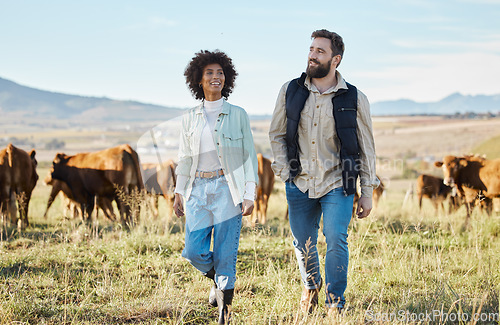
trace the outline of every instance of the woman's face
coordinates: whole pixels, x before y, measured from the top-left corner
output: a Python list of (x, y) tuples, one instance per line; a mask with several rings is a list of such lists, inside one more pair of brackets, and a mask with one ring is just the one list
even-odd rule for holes
[(222, 97), (221, 93), (224, 86), (225, 78), (224, 72), (221, 66), (217, 63), (213, 63), (208, 65), (204, 67), (203, 72), (201, 83), (206, 99), (210, 101), (218, 100)]

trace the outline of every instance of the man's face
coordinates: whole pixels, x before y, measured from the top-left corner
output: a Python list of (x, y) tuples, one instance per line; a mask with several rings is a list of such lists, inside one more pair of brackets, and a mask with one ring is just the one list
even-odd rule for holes
[(332, 68), (332, 63), (334, 59), (337, 65), (339, 56), (332, 57), (333, 52), (331, 48), (331, 43), (330, 39), (317, 37), (313, 40), (311, 45), (310, 50), (308, 57), (308, 63), (306, 71), (307, 75), (313, 78), (322, 78), (327, 76), (330, 72)]

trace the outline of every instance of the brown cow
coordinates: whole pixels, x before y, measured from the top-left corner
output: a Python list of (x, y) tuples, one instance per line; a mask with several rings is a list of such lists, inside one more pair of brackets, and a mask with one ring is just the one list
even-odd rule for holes
[(129, 145), (122, 145), (113, 148), (91, 153), (80, 153), (73, 156), (69, 156), (59, 153), (55, 157), (51, 171), (51, 178), (63, 181), (67, 184), (73, 195), (74, 200), (80, 204), (85, 220), (88, 220), (91, 215), (94, 208), (96, 196), (105, 197), (111, 200), (116, 200), (122, 218), (121, 219), (124, 224), (129, 226), (131, 222), (131, 202), (127, 202), (127, 197), (135, 191), (140, 191), (144, 189), (139, 161), (137, 154)]
[[(59, 192), (63, 193), (63, 198), (65, 202), (66, 209), (64, 211), (64, 216), (67, 217), (67, 211), (69, 211), (71, 218), (75, 218), (83, 216), (83, 215), (78, 203), (75, 200), (72, 192), (68, 185), (63, 181), (51, 178), (51, 175), (49, 174), (44, 181), (46, 185), (51, 185), (52, 189), (48, 200), (46, 209), (44, 214), (44, 218), (47, 218), (48, 211)], [(103, 211), (104, 215), (109, 219), (113, 221), (117, 220), (113, 209), (112, 202), (109, 198), (105, 197), (96, 196), (95, 207), (96, 205), (96, 218), (98, 218), (99, 213), (99, 209)]]
[(477, 200), (488, 209), (491, 204), (493, 198), (500, 197), (500, 159), (492, 160), (488, 160), (481, 157), (473, 156), (468, 156), (460, 157), (449, 155), (444, 157), (442, 161), (435, 162), (435, 167), (442, 167), (444, 175), (444, 183), (450, 186), (456, 185), (458, 194), (465, 198), (467, 209), (466, 225), (468, 223), (473, 205), (473, 201)]
[(465, 204), (468, 214), (470, 215), (475, 206), (479, 206), (481, 212), (485, 212), (489, 215), (491, 215), (493, 210), (493, 199), (484, 196), (481, 191), (465, 186), (462, 183), (461, 190), (457, 190), (457, 200)]
[[(378, 206), (379, 201), (385, 189), (385, 186), (378, 175), (376, 177), (378, 178), (379, 182), (379, 186), (373, 189), (373, 194), (372, 199), (373, 207), (375, 210)], [(353, 207), (353, 211), (352, 215), (354, 216), (357, 208), (357, 204), (359, 200), (360, 196), (358, 192), (356, 191), (354, 196)]]
[[(4, 217), (8, 217), (12, 224), (17, 224), (22, 230), (29, 226), (28, 213), (29, 204), (32, 193), (38, 179), (38, 175), (36, 171), (37, 161), (35, 158), (36, 152), (32, 149), (29, 154), (23, 150), (9, 144), (6, 148), (0, 151), (0, 214)], [(15, 208), (16, 200), (17, 200), (19, 215), (19, 221), (18, 221)]]
[[(492, 200), (481, 195), (480, 191), (466, 186), (462, 183), (461, 190), (457, 190), (453, 185), (453, 188), (455, 193), (450, 196), (450, 200), (449, 211), (454, 209), (458, 209), (462, 204), (465, 204), (467, 213), (470, 217), (473, 207), (477, 205), (482, 211), (486, 211), (490, 215), (493, 207)], [(484, 161), (485, 158), (473, 155), (467, 155), (463, 158), (469, 158), (473, 160)], [(441, 167), (439, 163), (435, 166)], [(444, 185), (444, 179), (443, 182)]]
[[(416, 183), (416, 188), (417, 196), (419, 201), (419, 205), (420, 211), (422, 208), (422, 200), (424, 197), (430, 199), (437, 212), (440, 205), (444, 212), (444, 202), (452, 192), (452, 187), (448, 186), (443, 183), (443, 178), (436, 177), (431, 175), (422, 174), (418, 176)], [(450, 209), (452, 207), (450, 204)]]
[(376, 209), (378, 206), (379, 201), (385, 190), (385, 186), (378, 176), (376, 177), (379, 179), (380, 183), (378, 187), (374, 188), (373, 193), (373, 207)]
[(149, 163), (143, 163), (142, 166), (144, 185), (147, 192), (154, 195), (154, 201), (153, 205), (154, 211), (154, 215), (158, 216), (158, 196), (162, 196), (165, 198), (167, 205), (167, 215), (170, 220), (173, 211), (174, 193), (176, 182), (175, 170), (177, 165), (174, 161), (169, 159), (161, 164)]
[(254, 209), (251, 218), (251, 224), (254, 225), (258, 222), (261, 224), (265, 224), (267, 215), (268, 201), (274, 187), (275, 177), (274, 173), (271, 167), (271, 161), (263, 156), (261, 153), (257, 153), (258, 167), (258, 178), (259, 176), (258, 184), (256, 188), (256, 199), (254, 203)]
[(66, 208), (64, 211), (64, 216), (67, 217), (67, 211), (69, 211), (71, 218), (75, 218), (80, 216), (81, 212), (78, 207), (78, 206), (74, 200), (73, 195), (67, 184), (63, 181), (52, 178), (50, 174), (44, 180), (44, 184), (52, 186), (51, 192), (49, 196), (45, 212), (44, 214), (44, 218), (47, 218), (48, 211), (60, 191), (63, 193)]

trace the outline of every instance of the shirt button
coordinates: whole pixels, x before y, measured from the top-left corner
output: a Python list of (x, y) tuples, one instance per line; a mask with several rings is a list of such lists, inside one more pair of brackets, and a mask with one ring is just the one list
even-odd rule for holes
[(312, 141), (312, 144), (315, 144), (315, 141)]
[(321, 106), (318, 105), (315, 107), (319, 108)]
[(315, 162), (315, 159), (312, 159), (312, 162)]
[(317, 123), (314, 123), (314, 126), (317, 126)]

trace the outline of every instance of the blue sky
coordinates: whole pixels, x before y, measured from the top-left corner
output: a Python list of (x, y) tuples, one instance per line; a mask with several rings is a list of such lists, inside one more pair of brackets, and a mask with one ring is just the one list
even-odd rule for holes
[(231, 56), (239, 73), (234, 91), (228, 101), (243, 107), (251, 114), (271, 114), (282, 83), (299, 75), (305, 69), (311, 31), (323, 28), (338, 32), (344, 39), (346, 50), (339, 70), (347, 80), (363, 91), (372, 102), (405, 98), (421, 102), (438, 100), (456, 92), (464, 94), (500, 94), (500, 0), (451, 0), (297, 1), (169, 1), (52, 1), (0, 0), (0, 76), (31, 87), (66, 93), (135, 100), (169, 106), (188, 107), (197, 104), (185, 85), (183, 70), (195, 52), (201, 49), (221, 49)]

